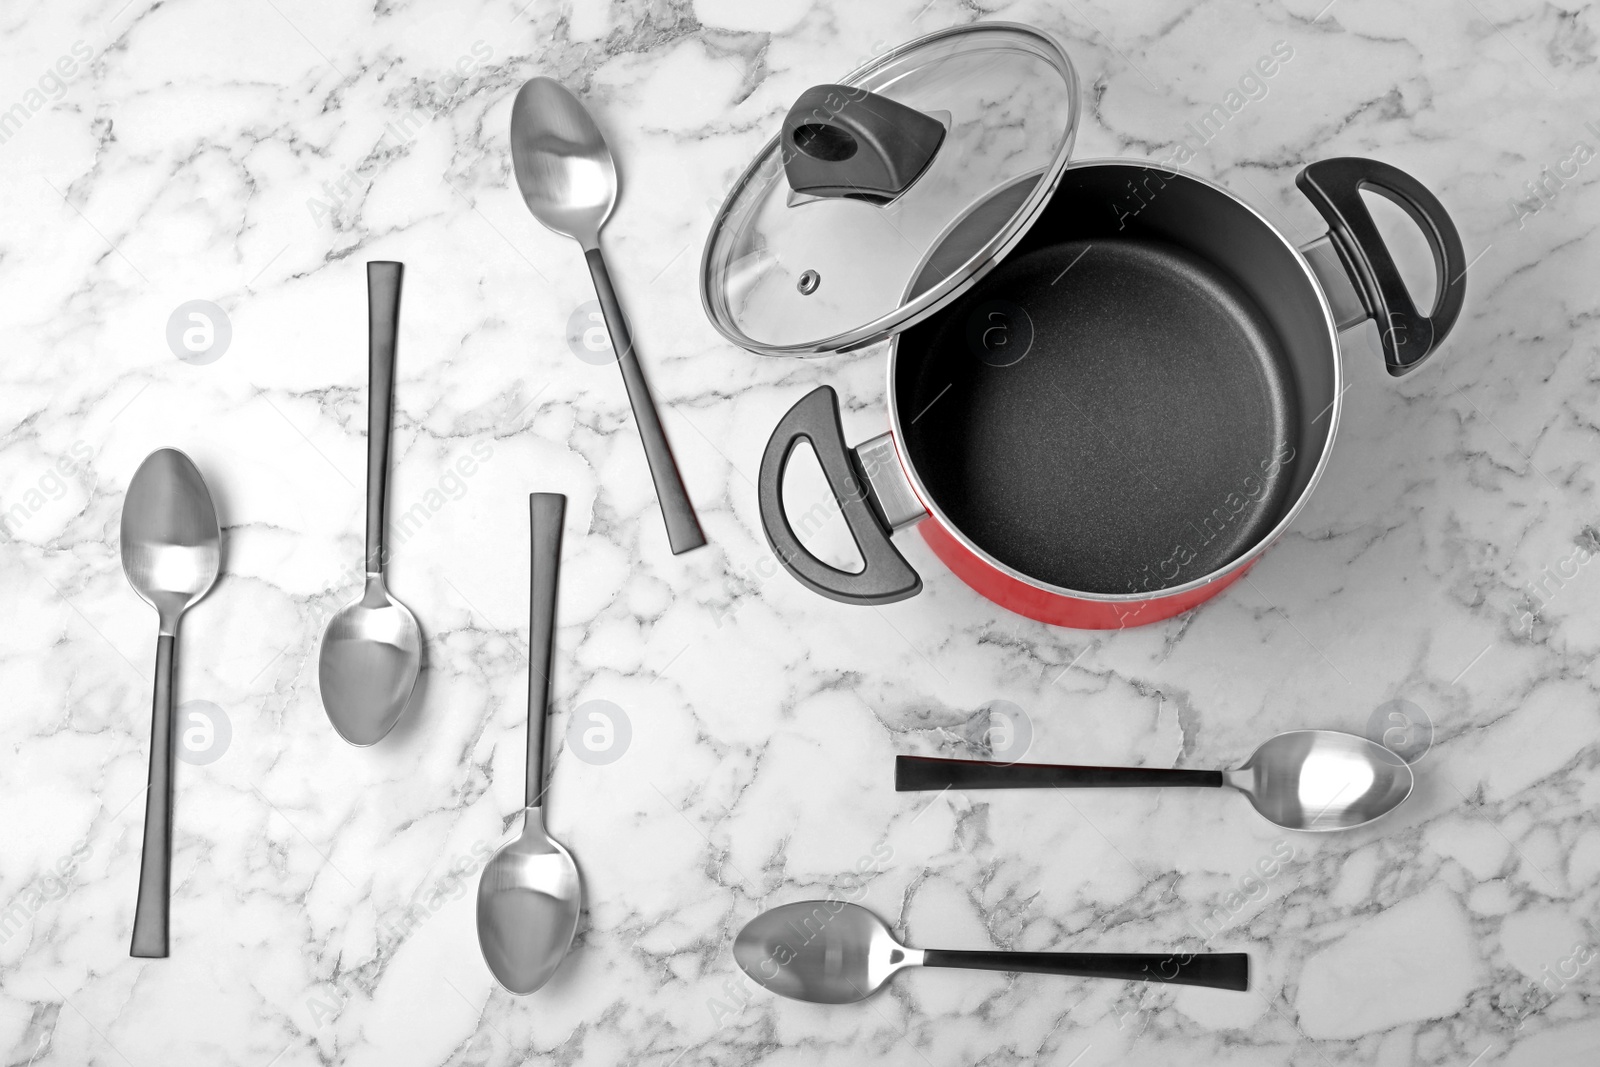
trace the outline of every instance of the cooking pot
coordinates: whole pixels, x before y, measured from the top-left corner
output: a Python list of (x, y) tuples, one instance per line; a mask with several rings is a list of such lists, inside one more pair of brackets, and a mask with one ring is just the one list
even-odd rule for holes
[[(1329, 225), (1328, 233), (1300, 247), (1226, 188), (1171, 167), (1129, 159), (1070, 161), (1079, 101), (1070, 60), (1049, 35), (1014, 24), (980, 24), (938, 32), (878, 57), (839, 82), (804, 93), (724, 203), (702, 261), (702, 297), (714, 326), (751, 351), (776, 354), (846, 351), (888, 338), (888, 433), (847, 448), (834, 390), (822, 386), (799, 401), (779, 422), (763, 455), (757, 490), (764, 531), (781, 564), (810, 589), (844, 603), (885, 604), (915, 595), (922, 583), (890, 538), (914, 524), (943, 563), (986, 598), (1032, 619), (1087, 629), (1152, 623), (1196, 606), (1239, 578), (1297, 517), (1326, 466), (1342, 407), (1339, 331), (1375, 319), (1389, 373), (1408, 374), (1439, 346), (1462, 310), (1466, 265), (1458, 232), (1440, 202), (1410, 175), (1379, 161), (1337, 157), (1306, 166), (1296, 183)], [(783, 472), (801, 441), (813, 448), (865, 565), (854, 573), (827, 564), (804, 548), (782, 504)], [(1361, 196), (1364, 190), (1399, 204), (1421, 230), (1433, 255), (1437, 297), (1426, 315), (1413, 302)]]

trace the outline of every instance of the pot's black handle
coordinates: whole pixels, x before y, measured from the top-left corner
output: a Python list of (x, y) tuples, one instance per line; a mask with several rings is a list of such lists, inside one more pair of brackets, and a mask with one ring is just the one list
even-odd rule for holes
[[(909, 598), (921, 590), (920, 578), (890, 541), (890, 531), (869, 503), (865, 477), (846, 445), (836, 392), (823, 385), (799, 400), (779, 422), (765, 449), (758, 477), (758, 498), (763, 530), (778, 560), (796, 579), (815, 592), (846, 604), (881, 605)], [(811, 444), (866, 566), (855, 574), (831, 566), (808, 552), (794, 532), (784, 507), (782, 495), (784, 473), (795, 448), (802, 440)]]
[(784, 169), (792, 191), (818, 197), (854, 198), (878, 204), (888, 203), (912, 184), (927, 168), (945, 137), (945, 127), (938, 119), (859, 87), (830, 84), (815, 86), (803, 92), (786, 115), (782, 127)]
[[(1417, 367), (1446, 337), (1463, 309), (1467, 264), (1458, 231), (1441, 202), (1415, 178), (1384, 162), (1356, 157), (1338, 157), (1311, 163), (1298, 174), (1296, 184), (1328, 222), (1332, 238), (1366, 308), (1379, 325), (1387, 369), (1391, 375), (1400, 376)], [(1422, 231), (1433, 255), (1436, 277), (1436, 297), (1430, 314), (1422, 315), (1416, 307), (1360, 193), (1365, 189), (1382, 195), (1405, 210)]]

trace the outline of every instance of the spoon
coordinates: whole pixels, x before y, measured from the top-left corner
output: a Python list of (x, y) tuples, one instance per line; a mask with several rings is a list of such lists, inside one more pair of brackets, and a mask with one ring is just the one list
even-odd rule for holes
[(480, 947), (487, 964), (500, 984), (515, 995), (531, 994), (547, 982), (565, 958), (574, 936), (581, 906), (581, 886), (577, 868), (568, 850), (546, 833), (542, 812), (545, 777), (544, 743), (547, 725), (558, 571), (565, 495), (537, 492), (529, 497), (532, 532), (530, 616), (530, 661), (524, 825), (520, 837), (501, 848), (482, 871), (477, 899), (477, 924)]
[(398, 262), (372, 261), (367, 264), (369, 299), (369, 425), (366, 528), (366, 581), (363, 595), (346, 606), (329, 622), (321, 643), (318, 674), (321, 699), (331, 723), (342, 738), (356, 746), (370, 746), (387, 735), (406, 708), (414, 690), (421, 664), (421, 634), (413, 614), (386, 591), (384, 530), (400, 294), (404, 267)]
[(678, 470), (637, 357), (628, 326), (613, 288), (599, 241), (599, 232), (614, 207), (618, 186), (615, 164), (601, 133), (581, 103), (557, 81), (540, 77), (526, 81), (513, 102), (510, 137), (513, 167), (520, 192), (534, 217), (550, 230), (578, 241), (584, 253), (641, 437), (672, 552), (676, 555), (703, 546), (706, 542)]
[(176, 638), (180, 616), (213, 586), (220, 566), (220, 529), (214, 505), (198, 469), (184, 452), (165, 447), (150, 454), (137, 469), (127, 489), (121, 520), (120, 550), (124, 572), (136, 593), (158, 611), (159, 624), (146, 807), (138, 893), (132, 936), (132, 957), (167, 958), (173, 791), (173, 685)]
[(1311, 831), (1346, 829), (1366, 824), (1390, 812), (1408, 797), (1414, 785), (1413, 771), (1404, 760), (1380, 744), (1352, 734), (1319, 730), (1285, 732), (1268, 740), (1238, 769), (1225, 771), (1152, 768), (1116, 768), (993, 762), (902, 756), (896, 758), (896, 791), (1029, 787), (1142, 787), (1149, 786), (1230, 787), (1244, 794), (1263, 817), (1287, 829)]
[(1098, 953), (923, 950), (904, 947), (876, 915), (860, 906), (836, 900), (814, 900), (788, 904), (766, 911), (749, 922), (737, 935), (733, 950), (737, 964), (755, 982), (780, 995), (816, 1003), (837, 1004), (861, 1001), (885, 985), (894, 974), (905, 967), (924, 966), (1159, 982), (1243, 991), (1248, 988), (1248, 955), (1244, 953)]

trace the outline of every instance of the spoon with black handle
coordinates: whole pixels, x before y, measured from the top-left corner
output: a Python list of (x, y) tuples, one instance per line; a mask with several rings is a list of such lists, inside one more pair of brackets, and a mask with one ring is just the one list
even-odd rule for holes
[(362, 748), (376, 743), (390, 732), (411, 701), (421, 669), (422, 643), (420, 627), (411, 611), (388, 591), (386, 584), (385, 518), (401, 289), (404, 269), (398, 261), (372, 261), (367, 264), (369, 316), (369, 418), (365, 582), (364, 591), (330, 620), (319, 648), (318, 681), (323, 708), (337, 733), (348, 742)]
[(755, 982), (780, 995), (813, 1003), (840, 1004), (863, 1000), (884, 986), (899, 970), (919, 966), (1141, 981), (1242, 991), (1248, 989), (1248, 955), (1244, 953), (1175, 953), (1037, 952), (917, 949), (900, 944), (885, 923), (869, 910), (853, 904), (831, 899), (795, 902), (770, 909), (751, 920), (736, 937), (733, 952), (737, 964)]
[(530, 496), (531, 554), (530, 627), (530, 661), (524, 823), (520, 837), (500, 848), (481, 873), (477, 901), (477, 923), (480, 948), (488, 966), (501, 985), (516, 996), (534, 993), (552, 977), (570, 950), (582, 906), (582, 881), (571, 853), (546, 831), (543, 813), (546, 788), (545, 740), (548, 724), (560, 550), (566, 497), (553, 493), (535, 493)]
[(906, 756), (896, 757), (896, 791), (1032, 788), (1228, 787), (1244, 794), (1260, 814), (1283, 828), (1306, 831), (1346, 829), (1364, 825), (1390, 812), (1408, 797), (1415, 783), (1411, 768), (1399, 755), (1366, 738), (1336, 731), (1306, 730), (1283, 733), (1268, 740), (1239, 768), (1228, 770), (1084, 766), (997, 762)]
[(615, 165), (603, 136), (581, 102), (555, 80), (539, 77), (529, 80), (518, 92), (512, 107), (510, 141), (514, 174), (524, 201), (537, 220), (552, 231), (578, 241), (582, 247), (642, 441), (672, 551), (675, 555), (703, 546), (706, 541), (679, 472), (646, 381), (625, 319), (610, 278), (598, 235), (615, 204), (618, 182)]
[(185, 453), (169, 447), (152, 452), (136, 471), (126, 492), (120, 527), (120, 554), (127, 579), (138, 595), (159, 611), (159, 622), (146, 805), (138, 891), (130, 955), (143, 958), (167, 958), (173, 815), (173, 732), (175, 655), (180, 618), (213, 586), (220, 568), (220, 527), (214, 504), (198, 469)]

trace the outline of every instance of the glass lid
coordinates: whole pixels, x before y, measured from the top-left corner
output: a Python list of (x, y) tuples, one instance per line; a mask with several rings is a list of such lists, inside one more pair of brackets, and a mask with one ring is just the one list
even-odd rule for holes
[(1012, 249), (1046, 205), (1067, 162), (1077, 127), (1079, 102), (1076, 73), (1062, 48), (1044, 32), (1010, 23), (978, 23), (937, 32), (889, 51), (836, 82), (808, 89), (785, 117), (782, 132), (765, 146), (734, 186), (713, 224), (701, 263), (701, 295), (710, 320), (723, 335), (748, 350), (766, 354), (801, 354), (848, 350), (880, 341), (947, 305)]

